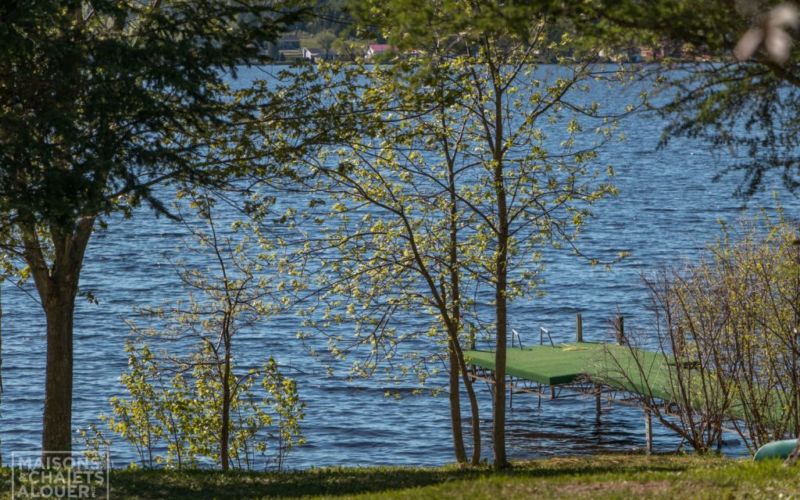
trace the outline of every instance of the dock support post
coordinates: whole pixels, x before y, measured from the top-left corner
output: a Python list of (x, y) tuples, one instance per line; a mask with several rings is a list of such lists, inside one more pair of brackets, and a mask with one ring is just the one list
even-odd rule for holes
[(652, 454), (653, 448), (652, 425), (652, 416), (651, 412), (649, 408), (644, 408), (645, 418), (645, 451), (647, 455)]
[(599, 385), (595, 385), (595, 399), (596, 417), (597, 421), (599, 421), (601, 416), (601, 386)]
[(624, 318), (621, 314), (616, 317), (615, 325), (616, 335), (616, 340), (619, 345), (625, 345), (624, 324)]
[(576, 318), (576, 342), (579, 343), (583, 342), (583, 332), (582, 317), (581, 313), (577, 313)]

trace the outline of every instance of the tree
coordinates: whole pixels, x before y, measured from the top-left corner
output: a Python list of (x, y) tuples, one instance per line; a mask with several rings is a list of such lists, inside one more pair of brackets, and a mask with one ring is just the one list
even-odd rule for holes
[[(593, 44), (617, 47), (637, 47), (643, 45), (658, 47), (683, 47), (662, 59), (663, 65), (643, 68), (643, 78), (658, 82), (662, 97), (654, 108), (670, 121), (662, 140), (664, 145), (677, 136), (698, 139), (744, 159), (720, 170), (719, 175), (741, 174), (741, 182), (736, 194), (746, 198), (758, 191), (775, 174), (789, 191), (796, 191), (800, 184), (800, 158), (797, 153), (800, 130), (795, 118), (800, 100), (800, 58), (797, 51), (789, 52), (779, 47), (792, 44), (785, 31), (798, 21), (784, 10), (768, 8), (781, 2), (672, 0), (641, 2), (634, 0), (594, 0), (578, 4), (545, 0), (538, 3), (543, 10), (572, 19), (581, 33)], [(734, 51), (749, 58), (740, 62), (734, 58)], [(752, 35), (761, 32), (770, 36), (757, 38)], [(747, 47), (739, 45), (744, 36)]]
[(262, 61), (265, 47), (297, 13), (297, 9), (285, 10), (280, 3), (251, 1), (112, 1), (48, 0), (32, 4), (4, 3), (0, 10), (0, 209), (2, 216), (2, 247), (24, 263), (21, 275), (33, 277), (47, 321), (47, 361), (42, 450), (70, 453), (71, 447), (73, 313), (83, 259), (94, 228), (116, 212), (130, 217), (134, 208), (145, 202), (160, 214), (169, 214), (159, 196), (161, 186), (180, 184), (223, 186), (236, 171), (224, 141), (226, 130), (250, 111), (228, 97), (225, 79), (236, 74), (237, 66)]
[[(147, 329), (130, 322), (139, 344), (128, 343), (130, 373), (123, 376), (122, 381), (130, 395), (129, 399), (112, 398), (113, 417), (107, 419), (112, 430), (124, 436), (136, 447), (144, 466), (153, 467), (154, 442), (163, 438), (168, 442), (166, 458), (156, 459), (174, 467), (196, 466), (196, 455), (204, 456), (219, 464), (224, 473), (232, 467), (253, 469), (255, 452), (266, 454), (268, 437), (273, 437), (277, 445), (274, 457), (279, 470), (292, 446), (303, 443), (299, 425), (305, 405), (299, 400), (295, 381), (282, 375), (274, 358), (265, 359), (260, 368), (237, 369), (235, 361), (235, 338), (242, 330), (255, 328), (268, 316), (279, 311), (271, 278), (263, 275), (245, 223), (237, 222), (227, 230), (220, 226), (214, 211), (217, 201), (206, 193), (178, 193), (197, 214), (196, 218), (186, 216), (184, 226), (191, 235), (184, 248), (209, 263), (190, 267), (176, 262), (178, 274), (189, 295), (188, 300), (179, 301), (164, 308), (147, 308), (140, 310), (151, 324)], [(164, 349), (153, 353), (145, 342), (146, 338), (156, 339)], [(166, 380), (167, 372), (175, 375)], [(178, 203), (175, 212), (181, 213)]]
[[(351, 124), (339, 127), (332, 146), (307, 157), (305, 169), (306, 189), (317, 203), (332, 202), (329, 217), (315, 217), (308, 246), (301, 249), (302, 263), (312, 258), (322, 261), (319, 268), (311, 268), (316, 311), (338, 309), (346, 311), (338, 322), (351, 321), (357, 325), (357, 344), (368, 344), (369, 357), (355, 368), (362, 376), (373, 372), (380, 361), (399, 363), (396, 351), (412, 340), (427, 337), (446, 345), (453, 440), (456, 462), (467, 463), (462, 428), (459, 378), (463, 380), (470, 401), (473, 445), (471, 464), (478, 465), (481, 452), (478, 404), (461, 348), (474, 302), (463, 299), (472, 282), (462, 250), (470, 247), (462, 230), (471, 224), (457, 197), (462, 189), (459, 171), (465, 145), (457, 138), (459, 124), (455, 123), (451, 107), (457, 90), (444, 72), (438, 71), (423, 85), (409, 81), (409, 68), (399, 64), (387, 67), (363, 65), (363, 59), (359, 65), (336, 65), (310, 70), (311, 78), (349, 82), (324, 94), (315, 90), (317, 97), (333, 103), (336, 110), (357, 101), (361, 111)], [(422, 310), (429, 313), (430, 322), (415, 328), (398, 327), (404, 317)], [(440, 354), (436, 347), (434, 356), (414, 356), (410, 366), (423, 378), (427, 370), (426, 361)], [(324, 312), (308, 325), (325, 332), (330, 318)]]
[(273, 291), (266, 279), (257, 277), (257, 267), (252, 257), (247, 255), (248, 247), (246, 238), (236, 242), (230, 237), (219, 234), (213, 212), (216, 201), (207, 194), (189, 193), (190, 203), (206, 226), (205, 230), (186, 225), (200, 251), (209, 252), (214, 260), (214, 272), (182, 269), (179, 274), (183, 283), (193, 291), (201, 293), (206, 297), (205, 304), (193, 299), (185, 311), (179, 306), (173, 312), (177, 317), (177, 331), (190, 333), (201, 341), (203, 348), (197, 359), (182, 361), (182, 365), (198, 368), (203, 376), (198, 378), (211, 385), (210, 392), (216, 395), (211, 420), (211, 427), (217, 429), (219, 462), (223, 471), (228, 471), (230, 464), (232, 413), (239, 400), (239, 392), (257, 372), (253, 371), (244, 376), (235, 374), (233, 370), (233, 343), (235, 334), (243, 328), (253, 325), (275, 310), (270, 300)]
[[(332, 215), (342, 220), (341, 244), (326, 246), (325, 264), (336, 267), (336, 279), (321, 284), (333, 297), (315, 327), (343, 320), (334, 310), (346, 302), (391, 308), (421, 302), (431, 308), (445, 327), (450, 316), (456, 333), (469, 313), (462, 308), (456, 317), (456, 291), (478, 286), (492, 291), (493, 316), (480, 318), (479, 325), (489, 325), (497, 354), (493, 402), (493, 442), (496, 467), (507, 467), (505, 447), (505, 373), (509, 302), (530, 293), (536, 286), (539, 253), (549, 243), (572, 246), (594, 203), (615, 190), (606, 180), (606, 169), (596, 164), (597, 148), (611, 138), (615, 121), (582, 95), (586, 82), (602, 76), (590, 65), (564, 59), (565, 67), (552, 74), (537, 68), (537, 51), (549, 43), (545, 37), (547, 22), (532, 7), (488, 1), (400, 1), (358, 3), (364, 10), (360, 18), (380, 27), (382, 33), (397, 50), (390, 66), (362, 75), (348, 69), (338, 77), (309, 75), (296, 79), (297, 105), (314, 133), (336, 130), (328, 154), (311, 156), (312, 175), (323, 174), (337, 182), (323, 190), (337, 198)], [(369, 329), (359, 330), (355, 342), (366, 341), (378, 352), (376, 333), (389, 331), (383, 323), (390, 315), (367, 314)], [(360, 119), (377, 113), (386, 125)], [(346, 249), (344, 264), (329, 254)], [(317, 210), (310, 210), (317, 219), (326, 220)], [(458, 429), (453, 430), (458, 455)], [(554, 146), (553, 136), (565, 139)]]
[[(588, 63), (561, 58), (564, 65), (556, 74), (536, 73), (537, 52), (546, 45), (548, 20), (528, 5), (490, 1), (464, 2), (460, 1), (424, 2), (398, 0), (384, 5), (389, 21), (383, 25), (389, 40), (402, 50), (415, 48), (423, 40), (451, 47), (449, 77), (457, 81), (458, 97), (451, 115), (464, 123), (463, 143), (470, 146), (465, 152), (463, 179), (470, 179), (458, 198), (479, 221), (473, 229), (480, 243), (481, 261), (477, 276), (494, 290), (494, 315), (495, 381), (493, 404), (493, 439), (495, 466), (501, 468), (507, 465), (505, 446), (505, 376), (509, 302), (529, 293), (537, 284), (536, 274), (511, 272), (515, 268), (535, 266), (541, 248), (549, 243), (573, 245), (580, 227), (591, 213), (590, 205), (615, 191), (602, 177), (605, 170), (596, 165), (597, 148), (609, 138), (614, 124), (601, 114), (597, 104), (580, 100), (585, 82), (599, 76)], [(547, 137), (563, 134), (564, 140), (555, 148)], [(569, 44), (569, 37), (565, 35), (559, 43)], [(596, 133), (581, 136), (585, 128)], [(435, 65), (441, 59), (431, 58)]]
[(324, 30), (316, 34), (313, 39), (316, 44), (321, 48), (325, 50), (324, 58), (327, 59), (331, 56), (330, 52), (333, 46), (337, 39), (336, 35), (332, 31), (328, 30)]

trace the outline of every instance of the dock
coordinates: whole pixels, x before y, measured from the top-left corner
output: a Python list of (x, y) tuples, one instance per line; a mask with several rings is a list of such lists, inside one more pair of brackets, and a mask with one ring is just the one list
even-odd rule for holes
[[(652, 414), (680, 417), (692, 412), (702, 421), (711, 418), (716, 419), (719, 432), (718, 448), (722, 442), (721, 431), (736, 432), (752, 410), (741, 396), (727, 391), (718, 374), (700, 370), (695, 357), (691, 355), (681, 359), (669, 354), (633, 347), (625, 336), (624, 317), (618, 314), (614, 320), (615, 342), (584, 342), (582, 314), (577, 313), (575, 342), (556, 344), (546, 328), (539, 328), (539, 344), (523, 346), (519, 334), (512, 329), (511, 346), (507, 348), (506, 367), (509, 406), (513, 406), (515, 394), (538, 394), (540, 406), (543, 398), (584, 397), (594, 398), (597, 420), (601, 419), (602, 401), (642, 408), (644, 418), (646, 453), (652, 452)], [(474, 380), (479, 380), (494, 386), (495, 352), (482, 350), (464, 350), (465, 362), (470, 365), (469, 376)], [(771, 421), (780, 422), (785, 412), (785, 402), (766, 388), (754, 388), (753, 396), (764, 404), (758, 410), (766, 413)], [(518, 347), (513, 343), (516, 337)]]
[[(508, 348), (506, 375), (548, 386), (559, 386), (589, 383), (599, 384), (613, 389), (629, 391), (642, 395), (650, 395), (662, 399), (672, 399), (671, 371), (666, 357), (659, 353), (611, 344), (582, 342), (561, 344), (553, 346), (535, 346), (523, 348)], [(486, 370), (495, 371), (494, 351), (464, 351), (466, 363)]]
[[(707, 385), (701, 387), (702, 382), (691, 367), (682, 367), (681, 375), (684, 379), (684, 385), (679, 382), (678, 370), (672, 359), (661, 353), (610, 343), (577, 342), (571, 343), (508, 348), (506, 372), (508, 378), (509, 404), (513, 406), (514, 394), (527, 393), (536, 395), (553, 399), (578, 395), (595, 398), (596, 417), (600, 419), (603, 399), (610, 402), (641, 407), (643, 412), (645, 435), (645, 450), (652, 453), (652, 413), (656, 405), (663, 414), (677, 415), (682, 410), (677, 402), (689, 400), (697, 404), (690, 411), (702, 411), (705, 394), (709, 394)], [(494, 384), (495, 356), (494, 351), (466, 350), (464, 354), (466, 362), (474, 368), (471, 378)], [(728, 418), (737, 419), (741, 417), (741, 405), (731, 405)], [(681, 398), (677, 392), (688, 386), (690, 391)]]

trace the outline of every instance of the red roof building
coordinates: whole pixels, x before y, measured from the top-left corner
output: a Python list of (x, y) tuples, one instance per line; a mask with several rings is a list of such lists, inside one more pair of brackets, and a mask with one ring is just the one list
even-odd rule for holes
[(388, 44), (370, 44), (367, 51), (366, 57), (371, 58), (375, 56), (386, 52), (390, 52), (394, 51), (394, 47)]

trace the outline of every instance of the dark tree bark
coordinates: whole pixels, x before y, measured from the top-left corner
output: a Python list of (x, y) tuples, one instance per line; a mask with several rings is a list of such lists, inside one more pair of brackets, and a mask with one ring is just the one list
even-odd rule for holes
[(471, 465), (476, 466), (480, 464), (481, 450), (482, 448), (481, 443), (480, 426), (479, 409), (475, 392), (463, 354), (460, 343), (456, 342), (454, 345), (455, 353), (458, 364), (458, 369), (462, 376), (463, 382), (467, 391), (471, 413), (471, 428), (473, 444), (472, 456), (470, 461)]
[(460, 403), (459, 364), (454, 344), (452, 338), (448, 341), (449, 373), (449, 394), (452, 434), (456, 459), (459, 464), (463, 464), (467, 463), (467, 458), (464, 444)]
[[(480, 462), (481, 444), (479, 410), (475, 393), (463, 355), (460, 343), (460, 337), (462, 321), (461, 316), (462, 312), (461, 301), (460, 262), (458, 248), (458, 232), (459, 212), (454, 157), (451, 153), (448, 142), (444, 140), (443, 145), (447, 159), (448, 171), (448, 190), (450, 206), (449, 215), (449, 252), (450, 284), (452, 288), (451, 309), (452, 324), (449, 329), (450, 345), (452, 349), (451, 354), (455, 356), (455, 366), (451, 356), (451, 389), (453, 376), (457, 377), (460, 371), (470, 402), (473, 448), (471, 464), (476, 467)], [(461, 422), (459, 418), (459, 427)]]
[(503, 161), (504, 157), (503, 146), (504, 141), (503, 120), (503, 91), (497, 83), (500, 78), (497, 68), (490, 68), (493, 74), (495, 110), (493, 155), (494, 159), (494, 169), (493, 176), (497, 207), (497, 245), (495, 261), (496, 284), (495, 289), (496, 313), (495, 380), (493, 430), (493, 440), (495, 463), (495, 468), (500, 469), (507, 467), (505, 439), (505, 385), (507, 346), (507, 275), (509, 228), (507, 199)]
[(230, 466), (229, 444), (230, 440), (230, 417), (235, 388), (231, 388), (232, 368), (232, 348), (233, 324), (239, 302), (239, 295), (242, 291), (241, 287), (235, 297), (231, 293), (231, 284), (228, 278), (225, 261), (220, 251), (213, 220), (209, 217), (214, 243), (214, 250), (222, 271), (225, 290), (225, 308), (221, 328), (221, 339), (223, 350), (223, 364), (221, 376), (222, 380), (222, 408), (220, 434), (220, 459), (222, 471), (227, 472)]
[(220, 459), (223, 472), (228, 472), (230, 463), (229, 454), (230, 418), (232, 394), (230, 385), (231, 371), (231, 360), (230, 345), (228, 341), (225, 350), (225, 355), (223, 375), (222, 388), (223, 394), (220, 436)]
[(497, 242), (500, 246), (496, 260), (497, 272), (497, 280), (495, 297), (496, 303), (496, 321), (495, 368), (495, 383), (493, 429), (493, 445), (495, 460), (495, 468), (501, 469), (508, 466), (505, 443), (505, 385), (507, 348), (507, 308), (506, 299), (507, 279), (505, 266), (507, 261), (507, 238), (500, 237)]
[(29, 214), (21, 213), (24, 256), (35, 282), (46, 318), (47, 367), (46, 371), (42, 442), (43, 462), (46, 466), (53, 457), (65, 458), (71, 455), (72, 411), (74, 305), (85, 251), (89, 241), (94, 223), (94, 217), (83, 217), (73, 224), (65, 223), (61, 226), (51, 226), (49, 230), (52, 243), (52, 264), (49, 265), (41, 244), (39, 231)]
[[(45, 307), (47, 326), (46, 334), (47, 352), (47, 359), (43, 421), (42, 450), (53, 456), (69, 456), (71, 449), (71, 430), (73, 373), (73, 328), (74, 292), (65, 286), (66, 289), (52, 291)], [(54, 455), (53, 452), (63, 452)]]

